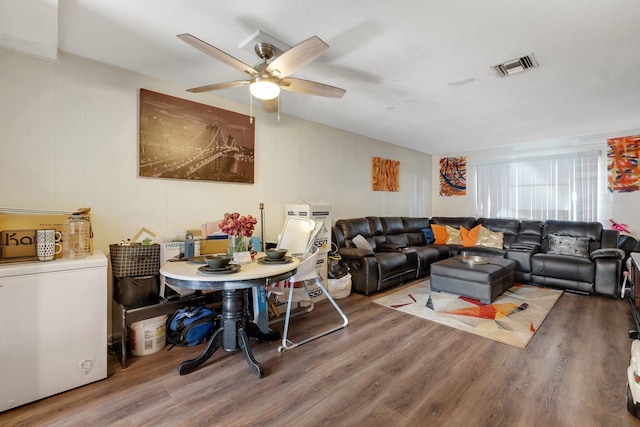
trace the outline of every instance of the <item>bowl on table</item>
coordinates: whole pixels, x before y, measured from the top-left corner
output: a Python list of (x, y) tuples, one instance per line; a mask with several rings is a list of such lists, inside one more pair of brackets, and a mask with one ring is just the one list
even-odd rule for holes
[(287, 252), (287, 249), (267, 249), (265, 252), (267, 258), (271, 260), (279, 260), (284, 259), (285, 256)]
[(232, 259), (233, 258), (226, 254), (216, 254), (214, 255), (208, 255), (204, 257), (204, 259), (209, 267), (214, 268), (226, 268)]

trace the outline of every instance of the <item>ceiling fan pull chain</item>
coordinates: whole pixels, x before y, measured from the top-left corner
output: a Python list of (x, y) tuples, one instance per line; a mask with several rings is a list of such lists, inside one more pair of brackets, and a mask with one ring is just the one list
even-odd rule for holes
[(278, 101), (277, 118), (277, 122), (280, 122), (280, 98), (282, 97), (278, 96), (277, 103)]

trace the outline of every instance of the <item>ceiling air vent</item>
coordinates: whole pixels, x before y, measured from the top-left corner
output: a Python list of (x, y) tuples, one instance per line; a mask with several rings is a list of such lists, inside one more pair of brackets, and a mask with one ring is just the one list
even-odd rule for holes
[(532, 54), (526, 56), (505, 62), (505, 63), (497, 65), (494, 67), (497, 71), (502, 77), (518, 73), (537, 66), (539, 65)]

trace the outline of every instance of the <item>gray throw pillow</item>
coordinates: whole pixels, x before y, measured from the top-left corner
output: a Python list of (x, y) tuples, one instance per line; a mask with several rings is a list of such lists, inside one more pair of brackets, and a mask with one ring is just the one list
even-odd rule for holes
[(363, 236), (359, 234), (352, 239), (353, 244), (359, 249), (366, 249), (370, 251), (373, 251), (373, 249), (369, 243)]
[(569, 255), (587, 258), (589, 255), (589, 239), (587, 238), (564, 236), (549, 234), (549, 253), (564, 255)]

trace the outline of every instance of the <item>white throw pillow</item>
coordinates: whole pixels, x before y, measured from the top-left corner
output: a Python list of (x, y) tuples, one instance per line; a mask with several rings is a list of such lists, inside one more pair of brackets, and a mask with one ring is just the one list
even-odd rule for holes
[(361, 235), (356, 235), (352, 240), (353, 244), (359, 249), (366, 249), (370, 251), (373, 251), (373, 249), (367, 240)]

